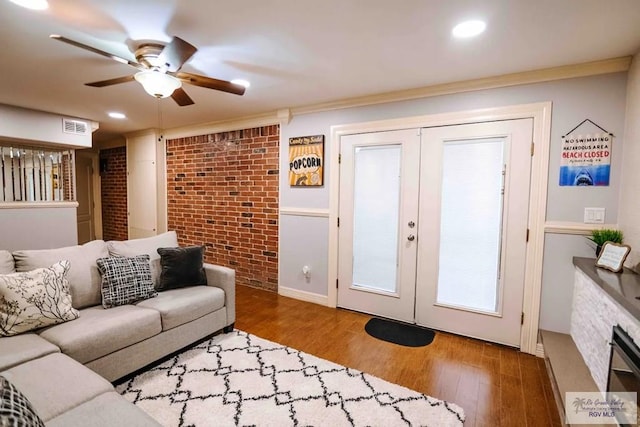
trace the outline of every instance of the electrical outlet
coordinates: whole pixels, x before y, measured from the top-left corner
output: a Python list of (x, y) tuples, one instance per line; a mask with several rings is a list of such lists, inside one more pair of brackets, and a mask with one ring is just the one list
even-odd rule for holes
[(584, 223), (595, 224), (605, 224), (605, 208), (584, 208)]

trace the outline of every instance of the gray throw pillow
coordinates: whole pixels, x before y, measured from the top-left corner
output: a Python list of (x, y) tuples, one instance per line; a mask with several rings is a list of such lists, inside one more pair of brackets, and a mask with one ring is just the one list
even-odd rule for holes
[(0, 376), (0, 426), (40, 427), (44, 427), (44, 424), (33, 408), (32, 404), (29, 401), (15, 386), (4, 377)]
[(116, 257), (100, 258), (96, 261), (102, 277), (101, 291), (102, 295), (102, 304), (104, 308), (109, 308), (117, 306), (129, 304), (145, 299), (157, 296), (152, 280), (149, 259), (149, 255), (144, 254), (133, 257)]
[(158, 248), (157, 250), (160, 257), (161, 270), (159, 282), (155, 288), (159, 291), (197, 285), (206, 285), (207, 281), (203, 266), (204, 250), (204, 246), (192, 246), (182, 248), (178, 247), (174, 248)]

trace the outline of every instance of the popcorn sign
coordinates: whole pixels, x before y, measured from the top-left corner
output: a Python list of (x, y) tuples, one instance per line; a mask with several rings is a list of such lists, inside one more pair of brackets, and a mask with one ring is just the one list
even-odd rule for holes
[(290, 186), (323, 186), (323, 166), (324, 158), (323, 154), (324, 148), (324, 135), (316, 135), (312, 136), (296, 137), (289, 139), (289, 180)]

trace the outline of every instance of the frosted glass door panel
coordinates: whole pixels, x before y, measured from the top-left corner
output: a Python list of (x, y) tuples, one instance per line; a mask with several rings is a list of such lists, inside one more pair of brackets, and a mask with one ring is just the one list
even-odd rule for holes
[(439, 261), (437, 295), (437, 303), (488, 312), (497, 312), (498, 303), (503, 199), (503, 156), (504, 148), (502, 139), (480, 139), (475, 140), (446, 142), (443, 146)]
[(348, 309), (410, 323), (415, 321), (415, 300), (418, 241), (415, 235), (419, 212), (419, 198), (421, 134), (419, 129), (405, 129), (393, 131), (345, 135), (340, 137), (340, 177), (339, 204), (337, 306)]
[(382, 146), (356, 147), (354, 155), (354, 212), (353, 235), (353, 273), (352, 284), (357, 287), (377, 291), (397, 293), (398, 259), (398, 240), (400, 201), (400, 179), (401, 145), (384, 145)]

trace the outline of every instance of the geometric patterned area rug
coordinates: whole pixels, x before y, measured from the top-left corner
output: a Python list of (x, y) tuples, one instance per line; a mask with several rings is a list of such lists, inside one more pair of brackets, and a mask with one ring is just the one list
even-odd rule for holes
[(230, 333), (218, 335), (116, 386), (119, 393), (165, 426), (421, 426), (461, 426), (465, 418), (463, 410), (457, 405), (430, 397), (375, 377), (240, 331), (236, 330)]

